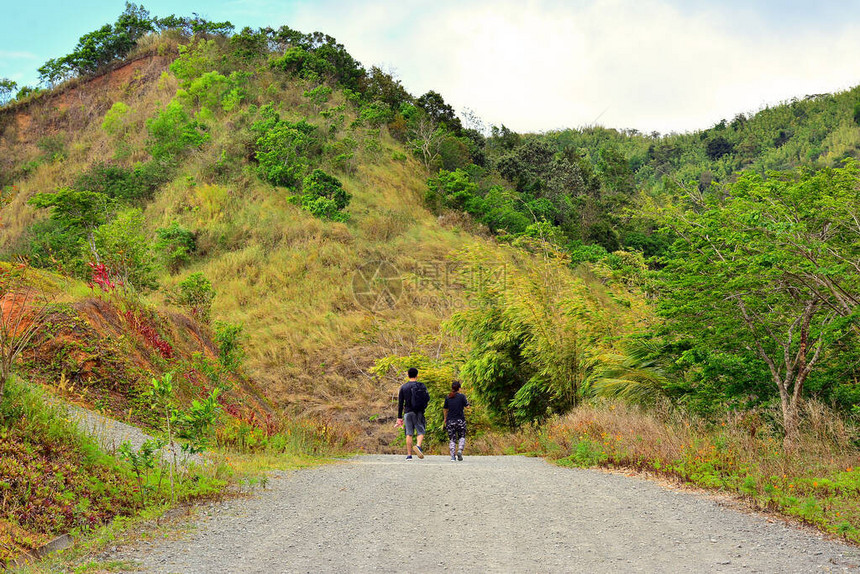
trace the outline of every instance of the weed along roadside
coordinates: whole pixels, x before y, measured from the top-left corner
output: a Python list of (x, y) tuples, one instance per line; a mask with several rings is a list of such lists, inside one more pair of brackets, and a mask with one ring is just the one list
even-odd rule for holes
[[(860, 561), (860, 549), (758, 515), (731, 510), (700, 494), (668, 489), (653, 482), (614, 473), (556, 467), (532, 456), (472, 456), (453, 464), (447, 455), (428, 454), (407, 464), (400, 455), (360, 455), (337, 463), (271, 475), (270, 485), (248, 497), (236, 497), (202, 507), (189, 528), (163, 531), (135, 544), (114, 544), (92, 558), (91, 568), (154, 572), (338, 572), (401, 571), (405, 560), (419, 572), (489, 572), (581, 571), (607, 574), (620, 571), (773, 572), (851, 571)], [(391, 492), (411, 492), (408, 511), (391, 501)], [(414, 484), (439, 484), (440, 488), (414, 488)], [(387, 531), (408, 533), (402, 536), (385, 537)]]
[(699, 419), (670, 408), (645, 410), (622, 403), (603, 403), (580, 407), (567, 415), (553, 419), (539, 429), (523, 430), (513, 436), (485, 438), (476, 442), (478, 447), (486, 449), (488, 443), (507, 452), (541, 456), (560, 466), (585, 468), (594, 467), (626, 469), (640, 471), (736, 498), (755, 510), (778, 514), (813, 527), (854, 544), (860, 544), (860, 516), (857, 505), (860, 494), (860, 460), (852, 429), (847, 427), (822, 404), (809, 403), (805, 406), (799, 451), (784, 452), (779, 436), (760, 425), (767, 413), (759, 413), (755, 419), (746, 414), (716, 422)]
[[(65, 405), (53, 397), (48, 399), (41, 389), (19, 380), (12, 380), (0, 408), (2, 418), (2, 476), (4, 493), (2, 531), (3, 562), (8, 566), (30, 565), (37, 571), (75, 564), (114, 540), (152, 529), (152, 523), (188, 514), (195, 503), (239, 495), (267, 485), (266, 473), (274, 469), (298, 468), (321, 463), (339, 450), (315, 435), (315, 430), (293, 427), (286, 432), (299, 437), (288, 441), (285, 437), (272, 447), (244, 453), (215, 446), (205, 450), (200, 441), (182, 444), (183, 456), (174, 456), (168, 447), (159, 448), (165, 441), (148, 436), (139, 429), (84, 409)], [(165, 380), (155, 381), (163, 394)], [(197, 425), (202, 433), (206, 425)]]

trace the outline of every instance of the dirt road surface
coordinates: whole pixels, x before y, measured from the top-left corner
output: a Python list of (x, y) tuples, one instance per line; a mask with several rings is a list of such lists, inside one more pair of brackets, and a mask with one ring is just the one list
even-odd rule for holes
[(667, 573), (730, 572), (804, 573), (817, 572), (860, 572), (860, 549), (825, 538), (812, 530), (723, 506), (715, 498), (692, 492), (674, 490), (648, 480), (600, 471), (561, 468), (532, 457), (469, 457), (457, 464), (440, 455), (407, 462), (400, 456), (370, 454), (323, 467), (273, 474), (266, 489), (252, 495), (202, 507), (199, 516), (175, 539), (144, 542), (133, 548), (119, 548), (102, 558), (135, 562), (142, 571), (164, 573), (384, 572), (573, 572), (594, 573), (663, 572)]

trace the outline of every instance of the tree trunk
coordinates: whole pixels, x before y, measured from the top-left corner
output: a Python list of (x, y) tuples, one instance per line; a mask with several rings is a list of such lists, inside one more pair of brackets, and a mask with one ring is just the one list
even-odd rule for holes
[(782, 400), (782, 406), (785, 436), (784, 434), (783, 448), (787, 452), (791, 452), (795, 450), (799, 444), (799, 410), (797, 402), (791, 398)]

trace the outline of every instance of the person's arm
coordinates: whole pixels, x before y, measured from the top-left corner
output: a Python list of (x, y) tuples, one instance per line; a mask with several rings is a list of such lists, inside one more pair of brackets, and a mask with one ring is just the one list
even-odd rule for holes
[(398, 395), (398, 410), (397, 421), (396, 426), (402, 426), (403, 422), (403, 411), (405, 399), (405, 396), (402, 385)]
[(443, 426), (445, 426), (447, 422), (448, 410), (449, 409), (445, 408), (443, 410)]

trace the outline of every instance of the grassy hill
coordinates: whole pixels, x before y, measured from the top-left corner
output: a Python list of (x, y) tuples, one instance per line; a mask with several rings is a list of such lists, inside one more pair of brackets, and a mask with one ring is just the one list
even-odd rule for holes
[[(506, 245), (497, 243), (483, 226), (456, 212), (434, 214), (424, 206), (427, 170), (386, 125), (367, 119), (368, 106), (347, 90), (279, 71), (265, 52), (250, 61), (235, 56), (235, 45), (225, 38), (190, 38), (167, 33), (147, 38), (127, 61), (90, 80), (79, 80), (0, 111), (7, 203), (2, 212), (0, 247), (6, 258), (24, 256), (86, 279), (86, 247), (74, 246), (71, 257), (40, 246), (39, 237), (54, 232), (48, 210), (32, 206), (33, 196), (63, 188), (112, 190), (110, 181), (149, 177), (147, 189), (133, 198), (114, 193), (106, 222), (131, 209), (141, 210), (140, 234), (147, 241), (146, 257), (156, 261), (154, 290), (136, 289), (131, 297), (163, 313), (174, 313), (184, 279), (201, 272), (214, 289), (211, 320), (242, 326), (245, 360), (241, 370), (279, 411), (342, 427), (358, 446), (372, 450), (391, 450), (394, 399), (402, 374), (370, 375), (371, 367), (388, 357), (421, 357), (441, 364), (463, 352), (465, 342), (441, 329), (444, 322), (468, 304), (469, 278), (476, 263), (452, 255), (480, 247), (492, 259), (526, 270), (531, 259), (510, 259)], [(255, 123), (274, 111), (282, 122), (309, 124), (315, 139), (306, 152), (305, 174), (319, 168), (336, 177), (351, 197), (346, 221), (321, 220), (296, 204), (297, 185), (272, 185), (263, 174), (255, 153)], [(179, 265), (171, 265), (155, 247), (157, 231), (175, 225), (193, 233), (195, 248)], [(187, 128), (205, 136), (205, 141), (160, 156), (157, 147)], [(155, 132), (152, 124), (176, 105), (182, 116), (167, 136)], [(396, 298), (371, 305), (361, 291), (380, 292), (388, 284)], [(588, 290), (610, 293), (597, 279), (587, 279)], [(372, 276), (382, 261), (389, 283)], [(564, 281), (583, 282), (570, 269)], [(225, 103), (239, 92), (238, 105)]]

